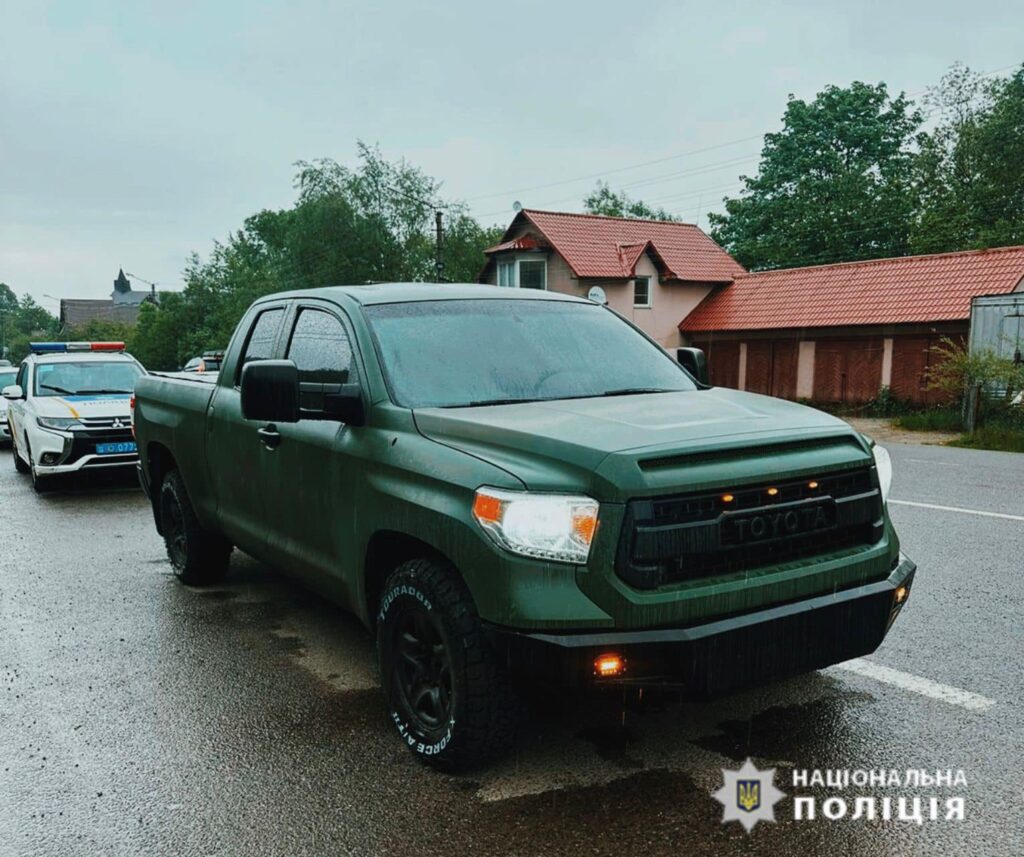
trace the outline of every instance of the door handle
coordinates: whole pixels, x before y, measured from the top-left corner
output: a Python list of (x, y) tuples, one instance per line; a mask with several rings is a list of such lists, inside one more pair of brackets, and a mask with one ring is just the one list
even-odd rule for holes
[(279, 446), (281, 441), (281, 436), (275, 425), (270, 424), (266, 426), (259, 428), (257, 432), (266, 448), (273, 449)]

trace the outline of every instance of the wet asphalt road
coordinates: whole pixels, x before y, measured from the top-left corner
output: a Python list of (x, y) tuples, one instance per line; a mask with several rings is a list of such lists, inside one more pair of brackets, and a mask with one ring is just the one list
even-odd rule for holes
[[(838, 668), (702, 706), (655, 700), (625, 711), (618, 700), (549, 699), (536, 705), (514, 756), (490, 770), (463, 777), (440, 776), (419, 766), (392, 735), (376, 686), (371, 639), (355, 621), (273, 571), (236, 551), (227, 585), (204, 591), (182, 587), (171, 576), (145, 500), (131, 483), (75, 486), (37, 497), (3, 450), (0, 461), (0, 855), (199, 854), (238, 855), (371, 854), (1024, 854), (1024, 521), (893, 503), (905, 551), (920, 564), (912, 599), (884, 645), (867, 660), (911, 677), (896, 683)], [(818, 796), (959, 794), (965, 798), (965, 822), (793, 821), (791, 768), (963, 769), (969, 785), (960, 789), (803, 791)], [(896, 500), (1024, 516), (1024, 456), (921, 446), (893, 446)], [(788, 796), (775, 807), (779, 824), (758, 824), (749, 836), (735, 823), (721, 825), (722, 808), (709, 795), (722, 784), (722, 767), (736, 769), (749, 755), (760, 768), (777, 767), (776, 783)], [(982, 711), (920, 691), (918, 677), (982, 696), (995, 704)]]

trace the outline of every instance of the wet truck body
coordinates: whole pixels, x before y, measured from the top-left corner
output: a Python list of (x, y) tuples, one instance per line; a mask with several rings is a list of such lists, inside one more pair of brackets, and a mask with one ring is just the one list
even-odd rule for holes
[(524, 675), (562, 685), (671, 683), (694, 697), (712, 696), (867, 654), (880, 644), (908, 597), (916, 567), (901, 552), (884, 502), (892, 476), (888, 455), (842, 421), (820, 411), (778, 399), (708, 386), (608, 308), (563, 295), (484, 286), (396, 284), (322, 289), (265, 297), (252, 306), (237, 328), (214, 384), (183, 377), (145, 376), (136, 389), (135, 422), (142, 479), (175, 568), (186, 583), (203, 583), (223, 575), (233, 546), (292, 573), (354, 613), (377, 634), (384, 691), (399, 735), (425, 760), (452, 768), (478, 763), (509, 735), (515, 683)]

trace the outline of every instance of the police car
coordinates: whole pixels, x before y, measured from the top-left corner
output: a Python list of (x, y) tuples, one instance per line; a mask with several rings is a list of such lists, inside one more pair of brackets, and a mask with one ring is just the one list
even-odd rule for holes
[[(7, 400), (0, 396), (0, 445), (10, 443), (10, 433), (7, 415), (8, 406)], [(11, 365), (9, 361), (4, 360), (0, 360), (0, 390), (7, 386), (14, 384), (17, 371), (17, 369)]]
[(44, 490), (49, 479), (55, 475), (88, 470), (134, 466), (138, 457), (131, 429), (130, 402), (136, 380), (146, 372), (136, 359), (125, 353), (123, 342), (72, 342), (68, 343), (30, 343), (30, 353), (19, 367), (13, 383), (3, 388), (2, 397), (6, 401), (15, 467), (22, 473), (30, 473), (36, 490)]

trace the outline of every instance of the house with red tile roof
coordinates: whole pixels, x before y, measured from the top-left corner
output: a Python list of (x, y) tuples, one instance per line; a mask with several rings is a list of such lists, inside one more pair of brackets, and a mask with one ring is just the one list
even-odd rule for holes
[(674, 222), (630, 219), (525, 209), (517, 214), (498, 244), (485, 250), (487, 260), (479, 279), (503, 287), (537, 288), (584, 296), (596, 285), (603, 289), (612, 308), (628, 318), (664, 346), (683, 345), (678, 323), (718, 286), (730, 283), (745, 270), (696, 225)]
[(927, 388), (928, 365), (936, 359), (933, 349), (943, 337), (966, 339), (969, 329), (972, 298), (1024, 290), (1024, 246), (1019, 246), (738, 274), (730, 284), (714, 289), (702, 303), (680, 320), (679, 327), (688, 342), (706, 349), (714, 383), (788, 398), (806, 398), (821, 402), (865, 402), (876, 398), (881, 388), (887, 386), (897, 400), (919, 403), (934, 402), (938, 393)]
[(517, 214), (498, 245), (488, 248), (480, 281), (506, 287), (538, 288), (585, 296), (594, 285), (604, 288), (610, 306), (667, 348), (691, 343), (707, 351), (712, 383), (792, 399), (857, 403), (871, 401), (886, 386), (898, 400), (924, 404), (936, 401), (937, 393), (928, 389), (928, 372), (941, 338), (967, 339), (973, 297), (1024, 291), (1024, 246), (856, 262), (749, 273), (696, 225), (524, 209)]

